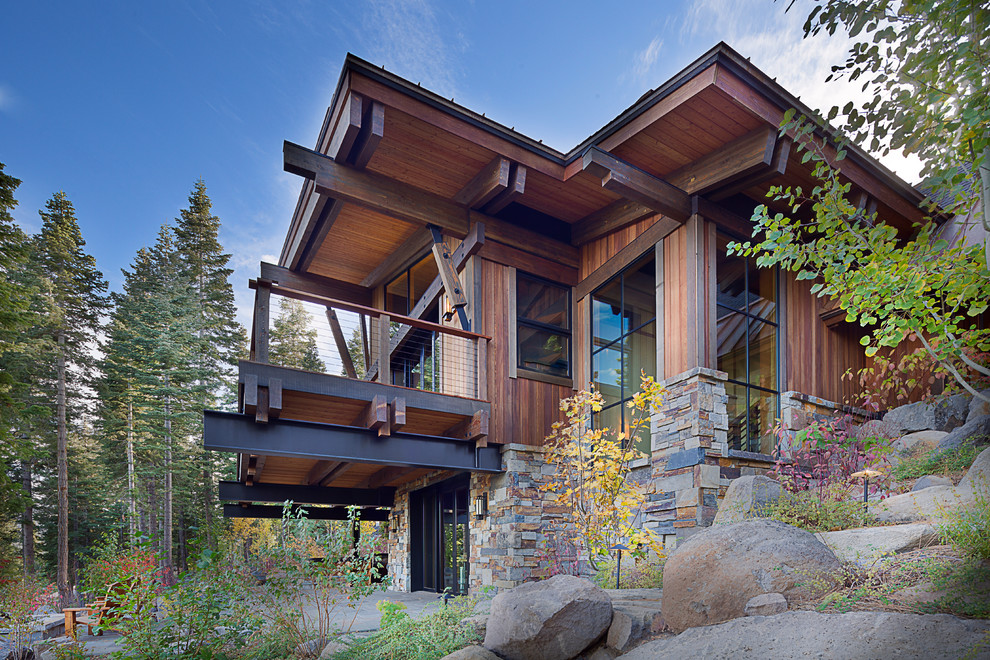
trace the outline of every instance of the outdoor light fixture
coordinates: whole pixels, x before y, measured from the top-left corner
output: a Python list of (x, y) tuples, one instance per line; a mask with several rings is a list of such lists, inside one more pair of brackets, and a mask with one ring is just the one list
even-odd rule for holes
[(856, 472), (851, 475), (851, 478), (862, 478), (864, 485), (863, 499), (864, 505), (864, 509), (868, 510), (868, 504), (869, 482), (870, 478), (875, 478), (881, 476), (881, 473), (877, 471), (869, 469), (866, 469)]
[(488, 505), (487, 494), (486, 493), (476, 496), (474, 502), (474, 514), (477, 520), (483, 519), (487, 514)]

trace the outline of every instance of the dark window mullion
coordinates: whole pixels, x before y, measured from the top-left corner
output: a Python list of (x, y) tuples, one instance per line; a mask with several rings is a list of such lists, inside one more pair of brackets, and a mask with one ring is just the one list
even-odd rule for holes
[(571, 334), (570, 330), (562, 328), (562, 327), (533, 320), (522, 317), (518, 317), (518, 324), (555, 333), (556, 334), (565, 335), (569, 337)]

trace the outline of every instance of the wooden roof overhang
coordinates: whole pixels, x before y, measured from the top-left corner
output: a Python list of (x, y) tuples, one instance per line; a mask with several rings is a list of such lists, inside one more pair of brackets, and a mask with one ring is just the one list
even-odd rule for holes
[[(793, 144), (775, 131), (787, 108), (810, 114), (811, 110), (723, 43), (718, 45), (670, 80), (645, 95), (606, 126), (565, 154), (349, 54), (315, 149), (285, 144), (286, 170), (306, 177), (279, 262), (282, 267), (371, 290), (429, 250), (428, 222), (441, 226), (448, 235), (463, 238), (474, 224), (483, 223), (488, 240), (481, 254), (507, 263), (520, 254), (545, 262), (564, 283), (576, 284), (577, 247), (651, 215), (675, 228), (694, 212), (707, 207), (709, 216), (746, 227), (754, 204), (763, 202), (770, 185), (812, 186), (811, 165), (789, 157)], [(923, 195), (853, 145), (842, 163), (842, 175), (852, 183), (851, 197), (906, 231), (921, 218)]]

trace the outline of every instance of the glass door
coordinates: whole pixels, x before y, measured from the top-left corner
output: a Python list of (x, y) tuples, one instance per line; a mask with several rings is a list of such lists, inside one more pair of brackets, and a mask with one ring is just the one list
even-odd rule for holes
[(441, 494), (442, 561), (442, 579), (441, 590), (446, 590), (453, 594), (467, 593), (468, 585), (468, 487), (460, 487)]

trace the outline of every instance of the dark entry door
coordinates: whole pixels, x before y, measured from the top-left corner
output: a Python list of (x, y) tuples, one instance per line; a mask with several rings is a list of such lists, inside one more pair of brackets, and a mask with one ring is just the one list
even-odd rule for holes
[(423, 590), (456, 594), (466, 593), (468, 588), (469, 531), (469, 475), (465, 474), (414, 492), (410, 494), (411, 536), (411, 590)]

